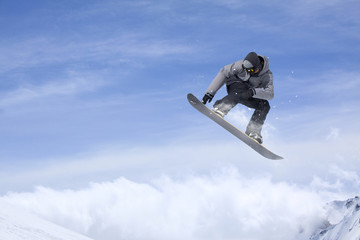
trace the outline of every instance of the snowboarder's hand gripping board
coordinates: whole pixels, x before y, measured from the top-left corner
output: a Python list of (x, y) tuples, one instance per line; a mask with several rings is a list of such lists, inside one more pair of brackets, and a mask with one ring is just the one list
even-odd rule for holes
[(239, 139), (245, 143), (257, 152), (266, 158), (276, 160), (283, 159), (282, 157), (275, 154), (241, 131), (232, 125), (223, 118), (218, 115), (214, 112), (205, 106), (201, 101), (196, 98), (193, 94), (189, 93), (187, 96), (187, 98), (190, 104), (196, 109), (211, 119), (224, 128)]

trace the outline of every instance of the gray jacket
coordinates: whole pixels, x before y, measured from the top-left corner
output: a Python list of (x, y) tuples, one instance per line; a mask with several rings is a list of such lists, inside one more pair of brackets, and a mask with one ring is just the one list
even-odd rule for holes
[(214, 96), (219, 89), (226, 83), (227, 87), (228, 86), (233, 83), (243, 81), (248, 81), (250, 85), (254, 88), (255, 92), (254, 98), (257, 98), (266, 100), (270, 100), (274, 97), (273, 82), (273, 77), (272, 73), (269, 69), (269, 61), (267, 57), (258, 55), (264, 59), (264, 64), (263, 68), (257, 76), (250, 76), (245, 70), (242, 66), (243, 60), (238, 61), (234, 63), (227, 65), (221, 69), (210, 85), (206, 91), (206, 93), (209, 93)]

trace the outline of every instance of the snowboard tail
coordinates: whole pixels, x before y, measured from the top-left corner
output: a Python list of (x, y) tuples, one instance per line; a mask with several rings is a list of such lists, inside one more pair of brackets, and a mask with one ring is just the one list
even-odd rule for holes
[(246, 134), (231, 124), (214, 112), (204, 105), (200, 100), (196, 98), (193, 94), (189, 93), (187, 96), (187, 98), (190, 104), (196, 109), (203, 114), (211, 119), (236, 137), (242, 141), (261, 155), (269, 159), (276, 160), (283, 159), (281, 156), (277, 155), (266, 148), (261, 144), (260, 144), (255, 140), (251, 138)]

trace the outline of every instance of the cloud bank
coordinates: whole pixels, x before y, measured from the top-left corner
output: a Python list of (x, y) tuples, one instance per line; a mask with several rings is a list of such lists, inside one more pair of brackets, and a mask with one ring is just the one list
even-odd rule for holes
[[(193, 175), (181, 180), (176, 180), (164, 175), (149, 182), (135, 182), (123, 177), (110, 182), (92, 183), (89, 187), (78, 190), (56, 190), (44, 187), (37, 187), (35, 191), (26, 193), (8, 193), (3, 199), (15, 205), (20, 206), (46, 219), (96, 239), (116, 240), (121, 239), (241, 239), (251, 240), (266, 239), (273, 240), (306, 239), (319, 227), (324, 224), (325, 215), (324, 203), (345, 196), (341, 184), (331, 188), (323, 187), (326, 181), (317, 179), (315, 183), (307, 188), (281, 181), (275, 181), (269, 176), (250, 178), (243, 177), (236, 168), (226, 168), (219, 172), (208, 175)], [(339, 177), (338, 181), (359, 178), (346, 172), (344, 180)]]

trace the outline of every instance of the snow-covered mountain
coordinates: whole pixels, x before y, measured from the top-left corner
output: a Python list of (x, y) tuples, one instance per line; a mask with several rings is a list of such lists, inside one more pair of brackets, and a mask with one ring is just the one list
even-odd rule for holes
[(327, 223), (325, 227), (321, 229), (314, 235), (309, 240), (360, 240), (360, 198), (356, 197), (345, 201), (336, 201), (332, 202), (327, 205)]
[(3, 240), (92, 240), (89, 238), (81, 235), (49, 222), (39, 218), (39, 217), (29, 214), (19, 210), (12, 206), (0, 200), (0, 239)]

